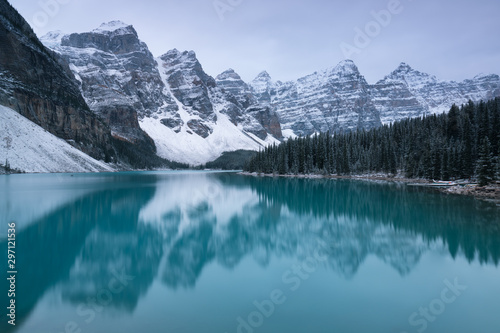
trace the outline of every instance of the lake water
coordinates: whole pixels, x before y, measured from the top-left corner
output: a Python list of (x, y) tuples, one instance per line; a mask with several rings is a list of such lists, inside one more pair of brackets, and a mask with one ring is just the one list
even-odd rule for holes
[(16, 327), (7, 324), (8, 286), (4, 277), (1, 284), (1, 332), (51, 333), (106, 332), (213, 332), (219, 333), (358, 332), (451, 332), (498, 333), (500, 329), (500, 218), (497, 206), (470, 198), (443, 194), (399, 184), (344, 180), (264, 178), (248, 177), (230, 173), (184, 172), (146, 172), (138, 173), (31, 175), (0, 176), (0, 267), (3, 276), (7, 276), (7, 222), (16, 222)]

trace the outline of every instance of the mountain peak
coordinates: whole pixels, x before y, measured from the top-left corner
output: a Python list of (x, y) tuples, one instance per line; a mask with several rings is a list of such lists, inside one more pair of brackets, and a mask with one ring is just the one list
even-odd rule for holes
[(106, 22), (101, 24), (98, 28), (93, 30), (95, 32), (112, 32), (117, 30), (127, 28), (132, 26), (130, 25), (118, 20), (114, 20), (106, 23)]
[(480, 73), (475, 76), (474, 76), (472, 80), (490, 80), (488, 79), (495, 80), (499, 80), (499, 75), (495, 74), (492, 74)]
[(333, 68), (331, 72), (335, 74), (344, 74), (342, 75), (351, 74), (359, 74), (359, 70), (355, 64), (352, 60), (347, 59), (342, 61), (339, 64)]
[(424, 73), (414, 69), (404, 62), (402, 62), (398, 67), (383, 79), (378, 82), (381, 83), (385, 83), (393, 81), (402, 83), (407, 84), (409, 88), (414, 89), (420, 89), (421, 86), (436, 84), (440, 82), (435, 76)]
[(267, 71), (263, 71), (259, 73), (253, 81), (271, 81), (271, 77)]
[(228, 69), (217, 76), (216, 79), (218, 81), (228, 80), (237, 81), (241, 81), (241, 77), (231, 68)]
[(179, 56), (181, 54), (179, 50), (175, 48), (173, 49), (172, 49), (168, 51), (163, 55), (167, 56)]
[(411, 66), (404, 62), (401, 62), (400, 64), (395, 71), (397, 72), (401, 72), (408, 73), (414, 70), (413, 69)]
[(65, 33), (59, 30), (55, 31), (51, 31), (44, 35), (45, 36), (40, 37), (40, 41), (45, 45), (49, 47), (55, 47), (61, 44), (61, 43), (62, 38), (66, 35)]
[(423, 77), (428, 78), (432, 80), (437, 80), (435, 77), (426, 73), (423, 73), (410, 67), (407, 63), (403, 62), (401, 62), (399, 66), (389, 75), (390, 78), (403, 77), (409, 75), (417, 77)]
[(167, 57), (179, 57), (196, 58), (196, 53), (193, 51), (186, 51), (188, 50), (182, 51), (182, 52), (175, 48), (168, 51), (168, 52), (161, 56), (162, 57), (166, 56)]

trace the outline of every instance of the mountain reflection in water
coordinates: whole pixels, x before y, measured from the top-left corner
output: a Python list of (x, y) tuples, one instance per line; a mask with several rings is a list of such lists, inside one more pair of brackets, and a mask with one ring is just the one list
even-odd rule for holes
[[(134, 279), (122, 292), (115, 294), (106, 311), (133, 312), (156, 278), (169, 289), (194, 289), (202, 272), (209, 263), (214, 262), (231, 271), (246, 257), (251, 257), (259, 266), (267, 267), (273, 258), (294, 258), (299, 261), (313, 255), (319, 244), (323, 244), (328, 258), (322, 265), (345, 279), (353, 279), (368, 256), (373, 255), (394, 269), (402, 277), (408, 275), (418, 264), (423, 252), (434, 251), (453, 258), (464, 257), (470, 262), (477, 261), (483, 265), (498, 265), (500, 253), (500, 220), (497, 208), (491, 204), (464, 197), (445, 195), (402, 185), (343, 180), (245, 177), (230, 173), (169, 173), (154, 172), (98, 175), (63, 176), (56, 196), (51, 177), (33, 177), (33, 187), (29, 190), (41, 192), (30, 202), (16, 186), (15, 178), (1, 190), (8, 207), (36, 206), (38, 202), (86, 188), (81, 194), (51, 209), (32, 213), (33, 220), (27, 221), (17, 233), (17, 261), (23, 273), (18, 275), (17, 316), (18, 326), (27, 319), (41, 297), (49, 290), (57, 290), (63, 302), (78, 306), (108, 287), (112, 279), (123, 271)], [(16, 216), (4, 215), (1, 222), (16, 221)], [(6, 241), (2, 230), (1, 250), (6, 253)], [(6, 261), (2, 260), (1, 270), (6, 271)], [(9, 326), (2, 327), (3, 332), (15, 329)]]

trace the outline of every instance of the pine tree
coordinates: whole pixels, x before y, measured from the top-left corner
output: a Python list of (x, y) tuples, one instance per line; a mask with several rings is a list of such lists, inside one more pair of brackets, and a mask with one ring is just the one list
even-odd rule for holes
[(480, 186), (484, 186), (490, 183), (494, 178), (494, 169), (493, 156), (491, 152), (491, 145), (489, 140), (486, 136), (481, 142), (481, 146), (479, 152), (479, 158), (477, 163), (479, 184)]

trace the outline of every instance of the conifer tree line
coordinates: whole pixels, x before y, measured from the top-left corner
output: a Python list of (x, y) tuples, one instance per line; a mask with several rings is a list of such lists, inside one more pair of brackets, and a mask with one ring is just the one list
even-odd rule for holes
[(341, 133), (324, 133), (290, 139), (278, 145), (272, 145), (260, 151), (246, 166), (245, 170), (250, 172), (282, 174), (307, 174), (344, 175), (370, 173), (400, 174), (410, 178), (421, 178), (446, 180), (457, 179), (478, 179), (483, 185), (499, 178), (500, 166), (500, 97), (489, 101), (475, 103), (471, 101), (460, 107), (453, 105), (448, 113), (403, 120), (371, 130), (359, 130)]

